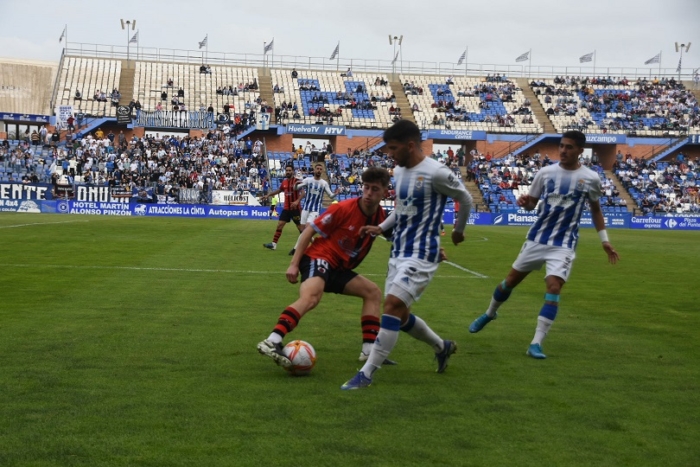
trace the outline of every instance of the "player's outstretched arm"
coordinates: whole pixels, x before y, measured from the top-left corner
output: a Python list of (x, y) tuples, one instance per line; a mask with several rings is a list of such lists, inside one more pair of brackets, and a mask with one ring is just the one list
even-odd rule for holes
[(457, 200), (460, 204), (461, 208), (458, 216), (455, 222), (452, 234), (452, 242), (456, 245), (464, 241), (464, 230), (468, 221), (473, 205), (473, 198), (461, 181), (448, 168), (443, 166), (437, 172), (433, 174), (433, 186), (436, 191)]
[(605, 227), (605, 220), (598, 200), (589, 202), (593, 223), (599, 235), (603, 248), (607, 255), (609, 263), (615, 264), (620, 260), (619, 255), (610, 242)]
[(282, 192), (282, 189), (280, 188), (276, 190), (260, 197), (261, 200), (264, 200), (272, 198), (278, 194)]
[(608, 242), (605, 242), (601, 245), (608, 256), (608, 260), (610, 264), (615, 264), (620, 260), (619, 255), (612, 245)]
[(376, 226), (366, 225), (361, 227), (359, 233), (360, 237), (363, 237), (368, 234), (374, 237), (375, 237), (382, 234), (383, 232), (380, 226)]
[(389, 230), (393, 228), (396, 222), (396, 213), (394, 210), (380, 225), (376, 226), (371, 226), (367, 225), (360, 228), (359, 233), (361, 238), (368, 234), (375, 237), (389, 231)]

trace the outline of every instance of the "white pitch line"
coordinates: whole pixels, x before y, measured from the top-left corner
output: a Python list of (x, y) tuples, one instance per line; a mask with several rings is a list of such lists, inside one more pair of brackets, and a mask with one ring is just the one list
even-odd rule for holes
[(454, 267), (458, 269), (469, 273), (479, 278), (485, 279), (490, 278), (487, 276), (474, 271), (472, 271), (457, 264), (449, 261), (442, 261), (442, 263), (444, 263)]
[[(2, 267), (31, 268), (73, 269), (93, 269), (116, 270), (151, 271), (189, 272), (210, 273), (237, 274), (280, 275), (285, 274), (283, 271), (266, 271), (244, 270), (210, 269), (174, 268), (146, 267), (112, 266), (90, 266), (68, 265), (45, 265), (23, 264), (6, 264)], [(464, 279), (464, 276), (444, 275), (436, 275), (437, 278), (450, 279)], [(385, 277), (387, 274), (366, 273), (362, 273), (363, 276), (376, 277)]]
[(87, 220), (79, 220), (75, 221), (70, 221), (54, 222), (36, 223), (20, 224), (14, 225), (0, 226), (0, 229), (7, 228), (12, 228), (28, 226), (42, 225), (63, 224), (71, 223), (88, 222)]

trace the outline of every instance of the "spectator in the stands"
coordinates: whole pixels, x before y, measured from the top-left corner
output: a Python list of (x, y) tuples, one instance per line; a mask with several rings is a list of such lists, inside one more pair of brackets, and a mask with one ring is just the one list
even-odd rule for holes
[(74, 99), (77, 100), (82, 100), (82, 92), (81, 94), (80, 90), (76, 90)]

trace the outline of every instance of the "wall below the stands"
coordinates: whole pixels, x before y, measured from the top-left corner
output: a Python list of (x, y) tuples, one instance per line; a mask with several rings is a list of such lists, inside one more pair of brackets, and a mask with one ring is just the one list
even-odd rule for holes
[(293, 144), (293, 134), (286, 134), (277, 136), (269, 132), (256, 132), (251, 135), (251, 140), (259, 136), (265, 139), (265, 143), (267, 151), (284, 152), (291, 152)]
[[(617, 145), (623, 155), (631, 154), (634, 157), (644, 157), (649, 158), (651, 152), (653, 148), (657, 148), (660, 146), (654, 146), (647, 144), (642, 145), (638, 144), (634, 146), (624, 145)], [(674, 151), (668, 156), (663, 159), (666, 160), (675, 160), (678, 153), (682, 152), (686, 157), (686, 159), (700, 157), (700, 146), (687, 144), (678, 150)]]
[[(473, 147), (479, 152), (483, 154), (489, 153), (493, 156), (495, 154), (499, 154), (500, 157), (504, 157), (507, 153), (520, 147), (522, 143), (509, 142), (505, 141), (495, 141), (491, 142), (485, 141), (474, 141)], [(472, 147), (468, 148), (467, 153), (471, 151)], [(468, 146), (473, 142), (469, 141), (467, 143)]]

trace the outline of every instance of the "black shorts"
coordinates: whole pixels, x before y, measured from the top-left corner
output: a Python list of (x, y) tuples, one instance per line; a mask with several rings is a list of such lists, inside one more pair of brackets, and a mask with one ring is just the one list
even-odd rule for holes
[(279, 220), (284, 222), (288, 222), (293, 221), (297, 225), (301, 224), (300, 223), (301, 214), (300, 210), (288, 210), (284, 209), (280, 215)]
[(311, 277), (321, 277), (325, 282), (324, 292), (329, 292), (338, 294), (342, 294), (346, 285), (359, 274), (351, 270), (337, 269), (332, 268), (325, 259), (313, 259), (306, 255), (301, 258), (299, 267), (302, 277), (302, 282)]

